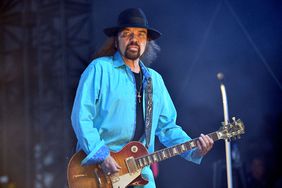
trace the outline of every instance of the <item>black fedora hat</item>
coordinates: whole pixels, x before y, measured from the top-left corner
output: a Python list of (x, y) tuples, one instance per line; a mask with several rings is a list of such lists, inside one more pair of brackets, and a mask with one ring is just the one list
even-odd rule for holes
[(161, 33), (157, 30), (150, 27), (149, 27), (147, 18), (146, 17), (143, 11), (139, 8), (130, 8), (125, 10), (120, 13), (117, 22), (117, 26), (113, 27), (105, 28), (104, 31), (105, 34), (110, 37), (115, 36), (116, 36), (119, 31), (124, 28), (128, 27), (132, 27), (145, 28), (148, 30), (148, 34), (149, 40), (154, 40), (160, 37), (161, 35)]

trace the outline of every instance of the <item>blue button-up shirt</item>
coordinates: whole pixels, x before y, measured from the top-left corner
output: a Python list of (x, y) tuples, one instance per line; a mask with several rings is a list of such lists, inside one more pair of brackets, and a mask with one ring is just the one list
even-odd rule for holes
[[(89, 65), (82, 74), (77, 91), (73, 107), (72, 116), (72, 125), (78, 139), (77, 150), (83, 150), (87, 155), (82, 164), (98, 163), (104, 160), (109, 154), (109, 150), (117, 152), (122, 149), (125, 145), (131, 141), (135, 133), (136, 115), (136, 87), (133, 73), (130, 69), (124, 62), (119, 52), (116, 52), (114, 56), (104, 57), (98, 58), (94, 60)], [(157, 135), (161, 143), (166, 146), (170, 146), (182, 143), (191, 139), (182, 129), (180, 126), (176, 125), (176, 111), (162, 78), (155, 70), (145, 67), (141, 61), (140, 63), (144, 76), (143, 85), (145, 89), (148, 78), (152, 78), (153, 92), (153, 109), (152, 126), (150, 144), (148, 150), (150, 153), (154, 151), (155, 135)], [(152, 173), (149, 168), (145, 167), (142, 172), (145, 177), (149, 179), (149, 183), (144, 187), (155, 187)], [(192, 157), (194, 149), (181, 155), (186, 159), (200, 164), (201, 158)], [(143, 136), (140, 141), (145, 145), (145, 137)], [(143, 100), (143, 110), (145, 115), (145, 100)]]

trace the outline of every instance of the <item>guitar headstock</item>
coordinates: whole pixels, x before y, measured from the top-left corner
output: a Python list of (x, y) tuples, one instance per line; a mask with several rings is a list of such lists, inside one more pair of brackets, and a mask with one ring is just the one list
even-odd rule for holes
[(234, 116), (232, 119), (232, 120), (234, 120), (226, 125), (223, 121), (222, 125), (224, 125), (219, 129), (218, 133), (219, 139), (228, 139), (228, 141), (230, 141), (232, 137), (232, 139), (240, 138), (240, 135), (245, 133), (245, 128), (243, 122), (239, 119), (236, 120)]

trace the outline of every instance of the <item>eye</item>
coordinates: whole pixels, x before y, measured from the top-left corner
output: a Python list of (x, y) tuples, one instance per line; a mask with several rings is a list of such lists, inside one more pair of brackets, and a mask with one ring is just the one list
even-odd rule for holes
[(126, 31), (125, 31), (120, 35), (124, 38), (125, 38), (129, 36), (130, 36), (130, 32)]
[(147, 34), (147, 33), (142, 32), (138, 34), (139, 38), (146, 38)]

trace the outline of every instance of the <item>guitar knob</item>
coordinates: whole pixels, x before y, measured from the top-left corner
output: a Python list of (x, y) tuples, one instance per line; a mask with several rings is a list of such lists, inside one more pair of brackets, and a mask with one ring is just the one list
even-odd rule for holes
[(131, 152), (136, 153), (138, 151), (138, 147), (134, 145), (131, 147)]

